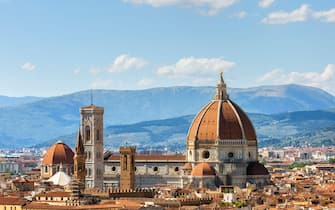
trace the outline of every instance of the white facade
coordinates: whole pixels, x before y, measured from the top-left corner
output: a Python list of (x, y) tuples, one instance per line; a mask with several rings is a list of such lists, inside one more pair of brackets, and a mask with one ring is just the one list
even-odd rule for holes
[(103, 177), (104, 173), (103, 152), (103, 144), (104, 146), (103, 137), (103, 117), (104, 109), (93, 105), (85, 107), (82, 107), (80, 111), (81, 115), (81, 123), (80, 127), (83, 138), (85, 153), (86, 156), (85, 165), (86, 172), (85, 183), (86, 188), (90, 188), (103, 189)]

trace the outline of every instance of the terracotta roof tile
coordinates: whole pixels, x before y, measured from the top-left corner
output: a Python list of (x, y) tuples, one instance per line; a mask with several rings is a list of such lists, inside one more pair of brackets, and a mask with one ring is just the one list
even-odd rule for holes
[(59, 163), (66, 164), (73, 164), (73, 159), (74, 153), (72, 150), (72, 149), (62, 142), (58, 142), (56, 143), (50, 147), (44, 156), (42, 164), (46, 165), (57, 164), (61, 164)]
[(267, 169), (261, 164), (258, 162), (250, 162), (247, 167), (247, 175), (269, 175), (269, 173)]
[(22, 198), (12, 197), (0, 197), (0, 205), (23, 205), (27, 203), (28, 201)]
[(243, 139), (243, 132), (246, 140), (257, 140), (255, 131), (251, 121), (246, 114), (238, 105), (233, 102), (229, 100), (222, 101), (214, 100), (206, 105), (196, 116), (193, 121), (190, 127), (187, 138), (190, 143), (197, 140), (216, 141), (218, 138), (222, 140), (239, 139)]
[(205, 162), (201, 163), (198, 163), (194, 168), (191, 173), (191, 176), (215, 176), (216, 173), (214, 168), (209, 164)]
[(71, 193), (70, 192), (60, 191), (50, 191), (52, 192), (47, 192), (41, 193), (35, 196), (40, 197), (70, 197), (71, 195)]

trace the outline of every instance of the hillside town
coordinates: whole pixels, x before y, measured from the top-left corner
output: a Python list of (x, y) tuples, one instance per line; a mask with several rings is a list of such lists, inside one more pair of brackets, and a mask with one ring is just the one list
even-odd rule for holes
[[(161, 185), (157, 185), (150, 189), (143, 190), (143, 194), (147, 193), (146, 197), (139, 198), (127, 197), (133, 196), (131, 192), (124, 192), (114, 189), (95, 194), (96, 198), (100, 200), (100, 204), (78, 206), (73, 204), (69, 205), (72, 193), (64, 191), (64, 187), (45, 182), (40, 177), (40, 167), (43, 156), (42, 149), (23, 149), (19, 150), (1, 149), (1, 192), (2, 198), (0, 203), (1, 209), (48, 209), (120, 209), (139, 209), (145, 206), (159, 206), (165, 209), (179, 208), (184, 209), (196, 209), (197, 205), (204, 209), (237, 209), (239, 205), (254, 209), (335, 209), (335, 164), (331, 161), (335, 156), (335, 147), (322, 147), (316, 148), (308, 147), (300, 148), (289, 147), (285, 148), (260, 148), (259, 157), (271, 174), (271, 184), (258, 189), (250, 183), (245, 189), (231, 186), (223, 186), (215, 191), (202, 189), (197, 192), (191, 190)], [(122, 193), (128, 196), (121, 197)], [(114, 197), (117, 193), (120, 197)]]

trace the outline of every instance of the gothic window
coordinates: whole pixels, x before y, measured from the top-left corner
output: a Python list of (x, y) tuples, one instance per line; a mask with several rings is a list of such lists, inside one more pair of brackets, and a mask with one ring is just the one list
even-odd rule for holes
[(248, 154), (250, 160), (251, 156), (251, 153), (250, 152)]
[(91, 175), (92, 172), (90, 167), (89, 169), (88, 167), (87, 172), (88, 177), (91, 177), (92, 173)]
[(91, 137), (90, 126), (86, 126), (85, 129), (85, 138), (86, 142), (89, 141), (90, 141)]
[(48, 166), (45, 166), (44, 170), (45, 168), (45, 173), (48, 173)]

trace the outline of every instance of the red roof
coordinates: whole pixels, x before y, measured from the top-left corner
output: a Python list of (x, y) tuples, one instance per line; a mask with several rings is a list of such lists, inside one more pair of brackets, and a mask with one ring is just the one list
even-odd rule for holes
[(57, 164), (61, 164), (59, 163), (66, 164), (73, 164), (74, 161), (73, 160), (74, 153), (71, 148), (67, 146), (67, 145), (60, 141), (50, 147), (44, 156), (42, 164), (48, 165)]
[(191, 173), (191, 176), (215, 176), (216, 173), (214, 168), (209, 164), (205, 162), (201, 163), (198, 163), (194, 168)]
[(22, 198), (12, 197), (0, 197), (0, 205), (20, 205), (22, 206), (28, 202), (28, 201)]
[(253, 126), (250, 120), (243, 110), (236, 104), (229, 100), (222, 101), (218, 100), (214, 100), (210, 102), (198, 113), (190, 127), (188, 135), (188, 141), (204, 140), (211, 141), (215, 142), (218, 138), (222, 140), (229, 139), (237, 139), (256, 140), (256, 134)]
[(261, 164), (258, 162), (251, 162), (248, 164), (247, 171), (247, 175), (269, 175), (269, 173), (267, 169)]

